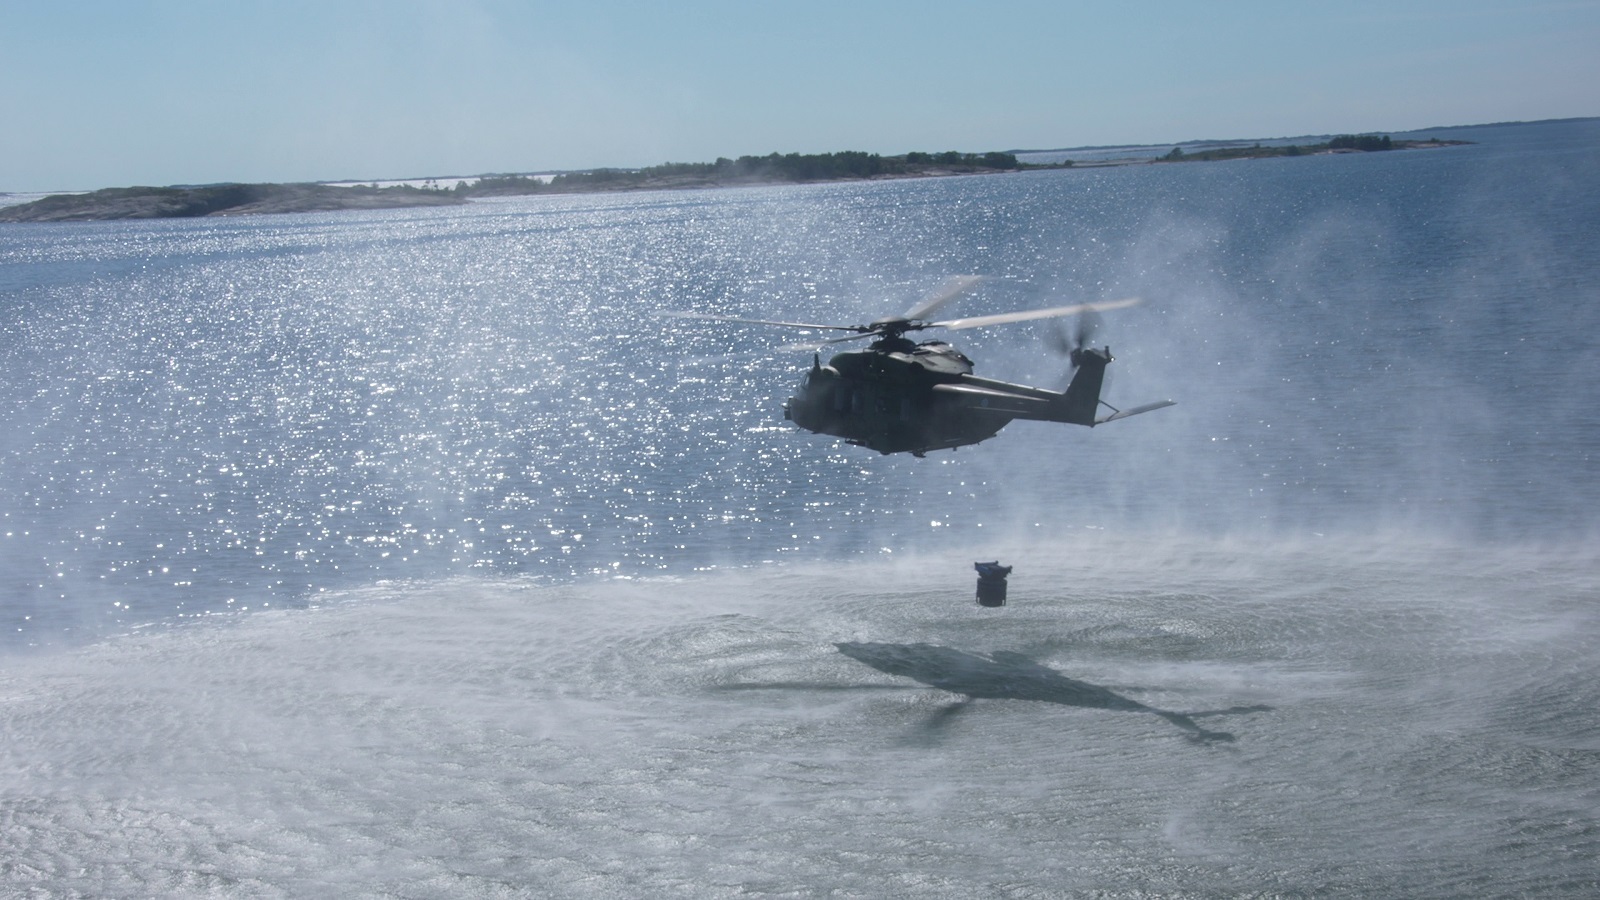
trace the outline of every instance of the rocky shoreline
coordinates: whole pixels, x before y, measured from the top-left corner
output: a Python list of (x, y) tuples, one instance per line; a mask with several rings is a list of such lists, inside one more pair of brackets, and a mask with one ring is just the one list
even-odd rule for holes
[(0, 208), (0, 222), (48, 222), (197, 217), (458, 205), (468, 201), (449, 192), (403, 187), (378, 188), (361, 186), (343, 187), (318, 184), (228, 184), (191, 187), (151, 187), (109, 188), (82, 194), (57, 194), (15, 206)]
[(460, 182), (453, 188), (408, 184), (341, 185), (310, 183), (111, 188), (85, 193), (53, 195), (0, 209), (0, 222), (51, 222), (203, 217), (464, 205), (475, 198), (520, 195), (740, 187), (817, 182), (987, 174), (1044, 169), (1240, 159), (1378, 150), (1434, 148), (1467, 142), (1451, 140), (1397, 141), (1372, 136), (1347, 136), (1351, 146), (1342, 146), (1344, 138), (1309, 146), (1239, 145), (1173, 150), (1164, 156), (1083, 162), (1019, 163), (1014, 154), (908, 154), (896, 158), (859, 153), (749, 157), (706, 164), (670, 164), (634, 170), (603, 169), (559, 174), (553, 177), (483, 176), (472, 183)]

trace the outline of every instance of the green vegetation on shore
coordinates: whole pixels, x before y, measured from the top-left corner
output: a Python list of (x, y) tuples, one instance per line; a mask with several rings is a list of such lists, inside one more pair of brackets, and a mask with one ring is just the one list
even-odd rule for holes
[(1307, 145), (1282, 145), (1264, 146), (1258, 143), (1252, 146), (1228, 146), (1186, 151), (1177, 146), (1157, 161), (1167, 162), (1210, 161), (1308, 155), (1345, 152), (1378, 152), (1399, 149), (1428, 148), (1463, 144), (1469, 142), (1448, 140), (1394, 140), (1388, 135), (1339, 135), (1323, 143)]
[(882, 156), (865, 152), (847, 151), (834, 153), (743, 156), (736, 160), (721, 158), (711, 163), (670, 163), (638, 169), (607, 169), (559, 174), (549, 179), (515, 175), (480, 178), (475, 184), (459, 183), (453, 190), (467, 196), (602, 191), (855, 180), (1012, 170), (1022, 167), (1012, 153), (965, 154), (952, 151), (935, 154), (914, 152), (899, 156)]
[(33, 222), (192, 217), (357, 209), (372, 209), (462, 204), (474, 197), (796, 183), (977, 173), (1019, 169), (1017, 158), (1011, 153), (911, 153), (894, 157), (846, 150), (838, 153), (746, 156), (733, 161), (722, 157), (712, 163), (671, 163), (638, 169), (599, 169), (552, 176), (494, 175), (456, 183), (454, 187), (398, 185), (230, 184), (189, 187), (150, 187), (110, 188), (82, 194), (55, 194), (30, 203), (0, 208), (0, 222)]
[[(80, 194), (60, 194), (0, 209), (0, 222), (37, 222), (190, 217), (451, 205), (466, 203), (472, 198), (517, 195), (721, 187), (971, 174), (1074, 166), (1070, 160), (1044, 165), (1024, 164), (1012, 153), (910, 152), (899, 156), (849, 151), (823, 154), (777, 154), (718, 159), (710, 163), (671, 163), (636, 169), (605, 168), (547, 176), (487, 175), (447, 188), (430, 181), (423, 185), (229, 184), (188, 187), (147, 187), (111, 188)], [(1395, 141), (1386, 135), (1342, 135), (1322, 144), (1293, 146), (1214, 146), (1186, 151), (1178, 146), (1158, 159), (1122, 160), (1107, 163), (1203, 161), (1431, 147), (1467, 143), (1462, 141)]]
[(188, 187), (145, 187), (109, 188), (82, 194), (55, 194), (24, 204), (0, 208), (0, 222), (38, 222), (200, 217), (204, 216), (391, 208), (458, 204), (466, 201), (447, 192), (403, 186), (381, 188), (365, 186), (340, 187), (314, 184), (228, 184)]

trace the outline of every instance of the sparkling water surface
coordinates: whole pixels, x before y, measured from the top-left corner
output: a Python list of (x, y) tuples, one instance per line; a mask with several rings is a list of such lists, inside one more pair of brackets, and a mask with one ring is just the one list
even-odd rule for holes
[[(1471, 129), (1471, 146), (1428, 151), (759, 189), (510, 199), (448, 209), (175, 221), (0, 226), (0, 845), (0, 891), (30, 895), (671, 896), (1592, 895), (1599, 887), (1594, 453), (1600, 439), (1589, 386), (1600, 369), (1600, 133), (1581, 122)], [(1091, 430), (1025, 422), (958, 452), (886, 457), (789, 428), (780, 407), (812, 359), (790, 331), (661, 317), (668, 310), (851, 324), (906, 309), (951, 274), (990, 275), (960, 315), (1139, 295), (1142, 305), (1108, 314), (1097, 337), (1116, 352), (1106, 399), (1122, 407), (1171, 397), (1179, 406)], [(1059, 386), (1068, 373), (1042, 322), (952, 335), (988, 377)], [(1012, 606), (988, 611), (972, 603), (972, 560), (1013, 563)]]

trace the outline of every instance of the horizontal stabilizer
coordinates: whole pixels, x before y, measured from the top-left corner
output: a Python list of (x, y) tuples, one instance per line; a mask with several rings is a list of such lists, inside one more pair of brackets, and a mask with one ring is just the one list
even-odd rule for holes
[(1095, 424), (1100, 424), (1175, 405), (1175, 401), (1165, 400), (1140, 406), (1135, 408), (1115, 411), (1111, 414), (1097, 420)]

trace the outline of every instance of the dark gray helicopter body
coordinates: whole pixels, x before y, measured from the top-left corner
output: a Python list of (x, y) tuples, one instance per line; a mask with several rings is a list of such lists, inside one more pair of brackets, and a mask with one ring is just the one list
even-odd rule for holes
[[(950, 344), (938, 340), (913, 343), (904, 332), (934, 327), (958, 329), (1051, 317), (1089, 314), (1138, 302), (1127, 300), (935, 322), (922, 318), (978, 284), (979, 278), (963, 275), (904, 315), (859, 326), (820, 325), (678, 313), (685, 317), (813, 329), (847, 330), (857, 333), (828, 343), (870, 336), (877, 338), (867, 349), (836, 353), (825, 366), (817, 354), (797, 393), (784, 404), (785, 417), (807, 431), (834, 436), (884, 454), (907, 452), (919, 457), (932, 450), (951, 449), (987, 440), (1015, 418), (1092, 426), (1171, 405), (1171, 400), (1120, 411), (1099, 399), (1106, 367), (1113, 359), (1108, 348), (1086, 347), (1087, 321), (1070, 353), (1075, 372), (1067, 389), (1061, 392), (976, 376), (970, 359)], [(1111, 410), (1110, 414), (1096, 418), (1101, 405)]]
[(927, 341), (903, 350), (872, 349), (837, 353), (825, 367), (817, 357), (797, 392), (785, 405), (786, 418), (809, 431), (835, 436), (882, 453), (910, 452), (919, 457), (929, 451), (964, 446), (990, 438), (1014, 418), (1094, 426), (1104, 368), (1111, 358), (1108, 350), (1078, 350), (1078, 369), (1067, 391), (1059, 392), (975, 376), (971, 361), (957, 349), (942, 341)]

